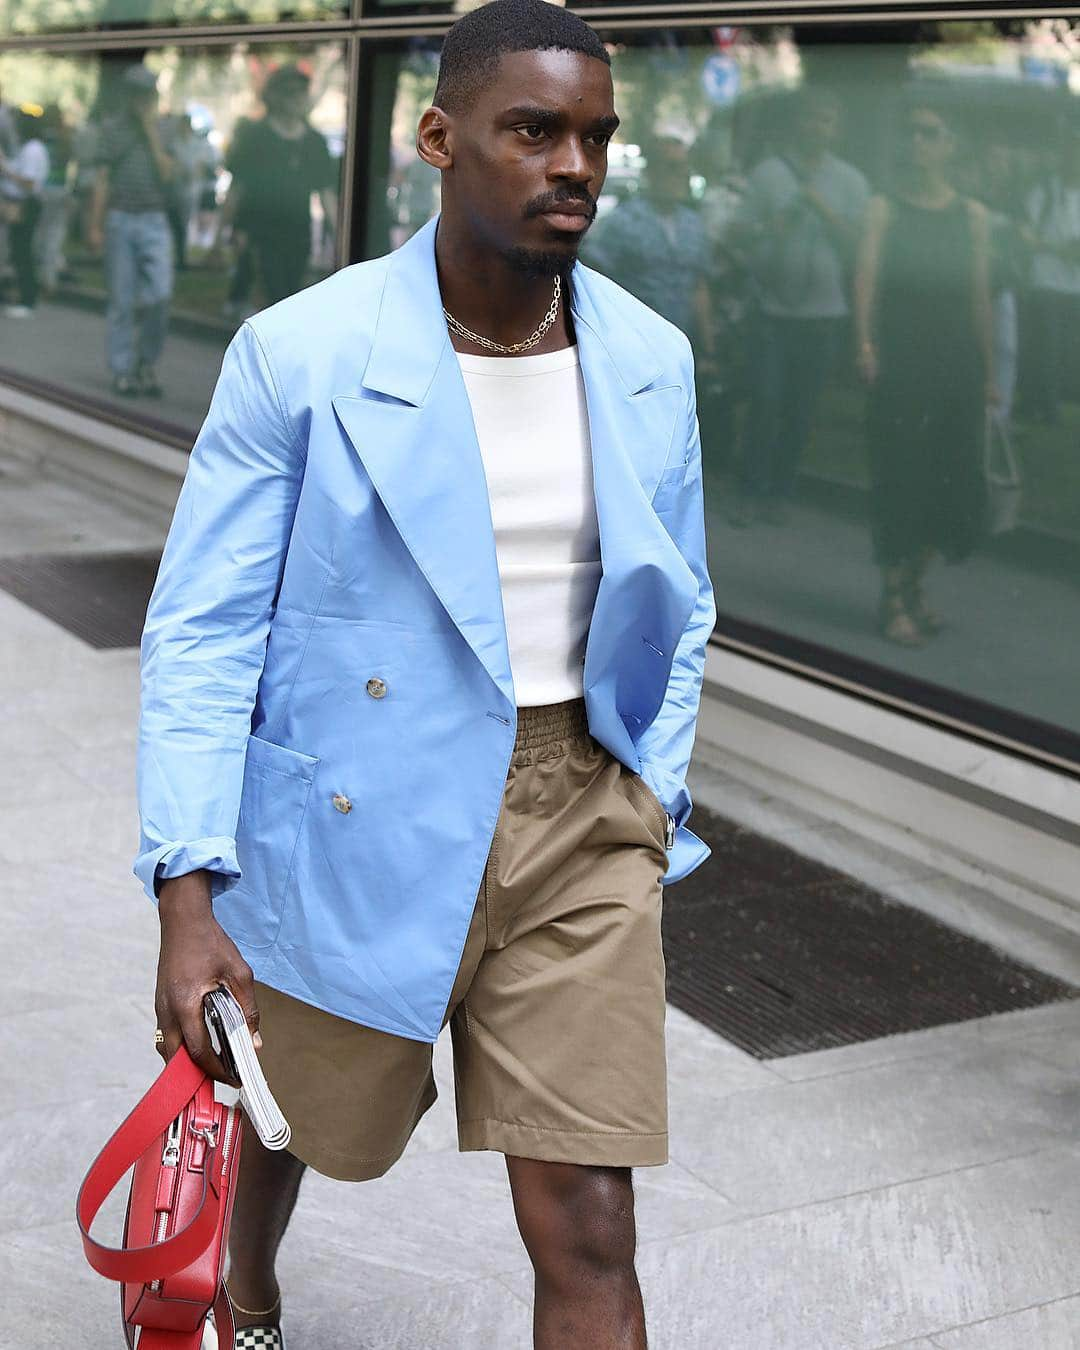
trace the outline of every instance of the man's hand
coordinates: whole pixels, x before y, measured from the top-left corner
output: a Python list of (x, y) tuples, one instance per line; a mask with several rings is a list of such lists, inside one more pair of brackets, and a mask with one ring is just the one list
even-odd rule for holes
[(167, 1062), (183, 1042), (193, 1060), (217, 1081), (236, 1087), (212, 1047), (203, 1012), (203, 997), (221, 984), (229, 988), (243, 1010), (257, 1050), (263, 1044), (258, 1033), (259, 1018), (252, 971), (213, 915), (208, 873), (196, 872), (162, 882), (159, 900), (161, 936), (155, 1003), (158, 1025), (165, 1034), (165, 1043), (157, 1048)]

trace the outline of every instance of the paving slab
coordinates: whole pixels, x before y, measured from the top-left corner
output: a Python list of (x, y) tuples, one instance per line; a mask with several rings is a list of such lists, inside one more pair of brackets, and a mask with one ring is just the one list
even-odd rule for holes
[(1064, 1299), (936, 1334), (930, 1343), (937, 1350), (1080, 1350), (1080, 1297)]
[[(824, 1078), (744, 1091), (716, 1099), (678, 1094), (685, 1141), (678, 1153), (681, 1162), (747, 1213), (803, 1206), (824, 1199), (1026, 1153), (1055, 1143), (1080, 1142), (1080, 1086), (1075, 1068), (1053, 1066), (1032, 1052), (1040, 1037), (981, 1045)], [(1052, 1053), (1055, 1032), (1043, 1038)]]

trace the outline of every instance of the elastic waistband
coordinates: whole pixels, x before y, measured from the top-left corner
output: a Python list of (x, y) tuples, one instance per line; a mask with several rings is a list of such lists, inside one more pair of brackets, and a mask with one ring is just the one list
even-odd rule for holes
[(511, 764), (535, 763), (539, 759), (550, 758), (562, 753), (573, 745), (587, 745), (593, 741), (588, 728), (585, 701), (583, 697), (549, 704), (519, 706), (516, 738)]

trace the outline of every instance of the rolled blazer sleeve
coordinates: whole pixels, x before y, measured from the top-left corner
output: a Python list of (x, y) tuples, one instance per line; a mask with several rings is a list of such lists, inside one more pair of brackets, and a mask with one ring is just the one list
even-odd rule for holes
[(139, 850), (133, 868), (150, 899), (157, 901), (161, 880), (202, 868), (211, 872), (214, 895), (240, 875), (235, 838), (251, 718), (304, 470), (305, 453), (292, 427), (268, 355), (250, 323), (243, 324), (227, 347), (208, 413), (193, 446), (146, 615), (141, 644), (141, 690), (136, 775), (140, 822)]
[(694, 745), (708, 640), (715, 627), (716, 613), (713, 590), (708, 570), (701, 451), (692, 348), (686, 342), (684, 376), (688, 392), (685, 451), (687, 467), (683, 488), (660, 516), (671, 537), (697, 579), (698, 589), (693, 610), (675, 651), (665, 698), (657, 715), (637, 744), (642, 761), (642, 776), (681, 827), (692, 810), (692, 800), (685, 781)]

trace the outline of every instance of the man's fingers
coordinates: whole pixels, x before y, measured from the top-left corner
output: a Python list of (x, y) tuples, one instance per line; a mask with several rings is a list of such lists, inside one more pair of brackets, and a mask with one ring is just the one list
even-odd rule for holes
[(252, 1006), (250, 1009), (245, 1009), (245, 1019), (251, 1033), (253, 1044), (256, 1050), (261, 1049), (263, 1043), (259, 1028), (260, 1026), (260, 1016), (257, 1007)]
[(237, 1085), (225, 1069), (219, 1058), (214, 1052), (202, 1011), (201, 999), (198, 1005), (181, 1016), (181, 1027), (184, 1042), (189, 1054), (194, 1062), (216, 1080), (230, 1086)]
[(252, 1036), (253, 1043), (256, 1050), (261, 1049), (263, 1044), (260, 1032), (260, 1016), (254, 989), (254, 977), (250, 967), (245, 964), (239, 969), (230, 972), (227, 982), (230, 990), (240, 1007)]
[(262, 1039), (260, 1033), (260, 1013), (252, 995), (251, 1001), (241, 1003), (247, 1025), (251, 1033), (254, 1046), (257, 1051), (262, 1045)]

